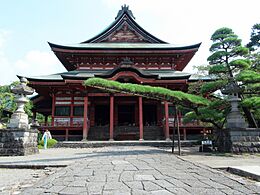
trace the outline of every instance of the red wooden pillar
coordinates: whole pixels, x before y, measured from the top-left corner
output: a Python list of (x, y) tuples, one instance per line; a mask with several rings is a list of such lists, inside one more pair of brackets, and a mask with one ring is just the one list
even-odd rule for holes
[(138, 97), (139, 107), (139, 126), (140, 136), (139, 140), (142, 141), (143, 139), (143, 108), (142, 97), (140, 97), (142, 96)]
[(167, 140), (171, 139), (169, 137), (169, 115), (168, 102), (166, 101), (164, 101), (165, 113), (165, 136), (166, 140)]
[(70, 111), (70, 121), (69, 125), (72, 126), (73, 126), (73, 114), (74, 100), (74, 96), (71, 96), (71, 100)]
[(83, 118), (84, 116), (83, 121), (83, 140), (86, 140), (88, 135), (88, 96), (85, 96), (84, 99), (84, 114)]
[(54, 126), (54, 118), (55, 108), (55, 104), (56, 98), (54, 94), (52, 96), (52, 121), (51, 125)]
[(114, 97), (111, 93), (110, 98), (110, 126), (109, 130), (110, 134), (110, 139), (108, 140), (112, 141), (114, 140), (113, 137), (114, 123)]

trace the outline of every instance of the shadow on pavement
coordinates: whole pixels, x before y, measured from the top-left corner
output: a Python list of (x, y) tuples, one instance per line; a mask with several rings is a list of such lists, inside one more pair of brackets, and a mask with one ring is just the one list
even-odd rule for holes
[(102, 157), (107, 156), (107, 157), (118, 156), (138, 155), (151, 154), (163, 154), (161, 153), (169, 154), (170, 152), (164, 150), (156, 149), (141, 150), (137, 150), (129, 151), (129, 149), (125, 149), (127, 150), (123, 150), (117, 151), (119, 150), (111, 151), (106, 151), (98, 152), (100, 151), (95, 152), (85, 153), (75, 153), (72, 155), (78, 155), (74, 157), (52, 158), (48, 158), (32, 160), (16, 161), (18, 162), (10, 161), (0, 162), (0, 168), (1, 166), (1, 165), (12, 164), (32, 163), (42, 163), (59, 161), (74, 160), (88, 158)]

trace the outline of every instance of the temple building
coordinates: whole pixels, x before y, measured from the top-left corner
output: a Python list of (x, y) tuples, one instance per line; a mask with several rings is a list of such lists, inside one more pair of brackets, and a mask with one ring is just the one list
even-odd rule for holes
[[(85, 87), (81, 84), (89, 78), (96, 77), (123, 82), (165, 87), (174, 90), (180, 90), (186, 92), (188, 88), (188, 84), (196, 79), (190, 74), (182, 72), (191, 59), (199, 49), (200, 43), (192, 45), (180, 46), (170, 44), (159, 39), (145, 30), (136, 22), (131, 10), (126, 6), (122, 6), (115, 19), (107, 28), (97, 35), (90, 39), (77, 44), (67, 45), (61, 45), (49, 43), (52, 50), (62, 64), (67, 70), (67, 72), (59, 73), (45, 76), (25, 77), (29, 80), (29, 85), (35, 89), (38, 95), (32, 98), (34, 106), (33, 112), (43, 114), (46, 119), (45, 124), (42, 124), (40, 128), (44, 129), (48, 128), (52, 133), (53, 137), (62, 140), (134, 140), (150, 140), (169, 139), (171, 132), (171, 119), (174, 111), (173, 104), (156, 100), (119, 93), (112, 94), (95, 88)], [(183, 135), (186, 140), (187, 132), (200, 131), (204, 128), (197, 124), (185, 125), (180, 123)], [(177, 115), (181, 118), (181, 114)]]

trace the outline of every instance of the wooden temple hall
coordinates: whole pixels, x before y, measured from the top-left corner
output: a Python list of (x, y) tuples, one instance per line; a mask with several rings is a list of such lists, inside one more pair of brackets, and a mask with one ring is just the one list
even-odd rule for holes
[[(122, 6), (113, 22), (104, 30), (94, 37), (78, 44), (64, 45), (49, 43), (52, 50), (62, 64), (67, 70), (67, 72), (60, 73), (44, 76), (26, 77), (29, 81), (29, 85), (35, 89), (38, 95), (32, 98), (34, 106), (33, 110), (34, 114), (39, 113), (43, 114), (46, 119), (44, 124), (41, 124), (41, 129), (49, 129), (54, 137), (59, 140), (82, 140), (82, 139), (93, 140), (158, 140), (169, 139), (172, 129), (172, 119), (174, 113), (173, 104), (156, 100), (119, 93), (112, 94), (95, 88), (85, 87), (81, 84), (89, 78), (95, 77), (124, 82), (155, 86), (160, 86), (175, 90), (187, 91), (188, 84), (196, 79), (190, 74), (182, 72), (182, 71), (200, 47), (200, 43), (192, 45), (182, 46), (173, 45), (163, 41), (154, 36), (145, 30), (136, 22), (131, 10), (126, 6)], [(184, 139), (195, 133), (200, 133), (204, 128), (197, 123), (189, 124), (182, 124), (181, 113), (179, 113), (181, 130)]]

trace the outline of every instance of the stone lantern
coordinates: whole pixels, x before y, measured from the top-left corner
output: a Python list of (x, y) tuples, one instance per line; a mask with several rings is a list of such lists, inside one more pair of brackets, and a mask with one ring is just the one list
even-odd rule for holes
[(32, 87), (27, 86), (27, 79), (22, 77), (21, 79), (20, 77), (20, 84), (11, 89), (11, 90), (16, 96), (15, 102), (17, 103), (17, 110), (12, 114), (8, 128), (16, 128), (29, 129), (29, 125), (28, 116), (25, 112), (24, 109), (25, 104), (29, 101), (26, 95), (31, 95), (34, 93), (34, 89), (30, 88)]
[(242, 90), (236, 83), (232, 82), (223, 89), (221, 91), (223, 94), (228, 95), (228, 101), (230, 102), (231, 106), (231, 110), (228, 115), (227, 118), (227, 120), (226, 127), (230, 129), (235, 128), (240, 128), (238, 129), (244, 128), (248, 127), (247, 126), (245, 119), (239, 110), (238, 107), (241, 100), (238, 95), (241, 91)]
[(219, 143), (218, 147), (220, 151), (225, 152), (232, 152), (236, 153), (247, 152), (259, 152), (260, 150), (259, 144), (260, 134), (260, 129), (254, 128), (247, 128), (247, 124), (245, 120), (238, 107), (241, 100), (239, 96), (242, 90), (236, 83), (232, 82), (221, 90), (223, 94), (228, 95), (228, 100), (231, 105), (231, 109), (227, 116), (226, 123), (226, 129), (222, 133)]
[(30, 127), (28, 119), (28, 115), (25, 113), (24, 108), (25, 104), (29, 101), (26, 95), (31, 95), (35, 92), (31, 87), (27, 86), (27, 80), (24, 78), (20, 78), (20, 84), (19, 84), (10, 90), (16, 95), (15, 101), (17, 104), (17, 110), (13, 113), (11, 117), (10, 122), (7, 127), (7, 129), (0, 129), (0, 156), (21, 156), (38, 153), (39, 152), (38, 147), (37, 138), (38, 134), (38, 130), (34, 127)]

